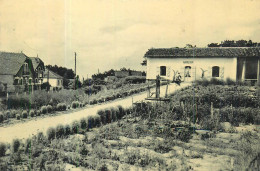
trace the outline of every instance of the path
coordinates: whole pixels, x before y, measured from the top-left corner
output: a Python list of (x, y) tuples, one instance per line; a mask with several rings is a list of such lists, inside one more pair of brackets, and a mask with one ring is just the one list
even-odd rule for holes
[[(104, 104), (89, 106), (81, 110), (76, 111), (72, 111), (72, 113), (69, 113), (56, 116), (52, 116), (44, 118), (38, 118), (35, 120), (31, 120), (27, 122), (22, 123), (18, 123), (14, 125), (10, 125), (6, 127), (0, 127), (0, 142), (2, 142), (11, 143), (14, 138), (17, 138), (22, 139), (27, 138), (34, 134), (36, 134), (41, 131), (46, 134), (46, 130), (50, 127), (55, 127), (59, 124), (66, 125), (66, 124), (70, 124), (74, 121), (90, 115), (95, 115), (97, 111), (97, 110), (109, 107), (114, 107), (118, 105), (120, 105), (124, 107), (129, 107), (132, 105), (132, 101), (134, 102), (144, 100), (147, 96), (147, 92), (143, 92), (136, 95), (130, 96), (123, 99), (119, 99)], [(173, 93), (174, 91), (178, 89), (183, 88), (189, 85), (188, 83), (184, 83), (180, 86), (177, 86), (174, 84), (169, 85), (168, 90), (169, 93)], [(165, 94), (166, 86), (162, 86), (161, 89), (161, 94)]]

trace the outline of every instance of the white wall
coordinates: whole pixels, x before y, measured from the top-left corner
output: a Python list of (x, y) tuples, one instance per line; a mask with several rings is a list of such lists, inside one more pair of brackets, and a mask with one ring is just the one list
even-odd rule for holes
[[(166, 66), (166, 74), (165, 78), (172, 80), (174, 73), (173, 69), (174, 71), (178, 70), (180, 73), (182, 77), (183, 81), (192, 81), (196, 79), (201, 79), (202, 73), (201, 67), (203, 70), (207, 70), (204, 74), (204, 78), (208, 79), (212, 78), (212, 67), (215, 66), (219, 66), (220, 68), (220, 74), (219, 79), (223, 79), (230, 78), (234, 80), (236, 80), (237, 63), (237, 58), (215, 58), (209, 57), (211, 58), (147, 58), (147, 79), (155, 79), (156, 75), (160, 74), (160, 66)], [(191, 66), (191, 78), (185, 78), (187, 80), (184, 80), (184, 71), (185, 66)]]
[[(52, 87), (62, 87), (63, 86), (62, 79), (49, 78), (49, 83), (51, 86)], [(47, 78), (44, 78), (43, 80), (43, 84), (45, 82), (47, 82)], [(58, 80), (60, 80), (60, 85), (58, 85)]]

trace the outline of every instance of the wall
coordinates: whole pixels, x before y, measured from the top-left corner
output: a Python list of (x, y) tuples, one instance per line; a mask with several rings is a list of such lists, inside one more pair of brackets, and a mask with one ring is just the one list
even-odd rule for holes
[(0, 82), (4, 84), (5, 85), (7, 85), (7, 90), (4, 91), (10, 92), (14, 92), (15, 90), (15, 88), (13, 84), (14, 79), (13, 75), (0, 75)]
[[(166, 76), (162, 77), (168, 79), (172, 80), (174, 75), (174, 71), (178, 71), (182, 77), (182, 81), (188, 81), (186, 82), (192, 81), (196, 79), (201, 79), (203, 73), (202, 69), (206, 71), (205, 73), (204, 71), (204, 78), (208, 79), (212, 78), (212, 67), (215, 66), (219, 66), (220, 68), (220, 75), (219, 79), (223, 79), (230, 78), (234, 80), (236, 80), (236, 78), (237, 58), (214, 58), (210, 57), (212, 58), (147, 58), (147, 79), (155, 79), (156, 75), (160, 74), (160, 66), (166, 66)], [(191, 77), (189, 78), (185, 78), (184, 75), (185, 70), (185, 66), (191, 66)]]
[[(62, 80), (63, 81), (62, 79), (50, 78), (49, 79), (49, 83), (51, 86), (52, 87), (61, 87), (62, 89), (63, 86)], [(43, 81), (43, 83), (47, 82), (47, 78), (44, 78)], [(59, 79), (61, 83), (59, 84), (61, 85), (58, 85), (58, 81)]]

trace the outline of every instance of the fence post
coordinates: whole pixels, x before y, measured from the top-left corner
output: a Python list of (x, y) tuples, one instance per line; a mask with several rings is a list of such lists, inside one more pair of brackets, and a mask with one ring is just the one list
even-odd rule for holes
[(212, 120), (214, 115), (213, 106), (213, 102), (211, 102), (211, 118)]

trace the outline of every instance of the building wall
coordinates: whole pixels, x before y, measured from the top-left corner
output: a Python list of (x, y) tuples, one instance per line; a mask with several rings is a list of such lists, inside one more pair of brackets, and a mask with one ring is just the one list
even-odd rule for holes
[[(57, 87), (62, 88), (63, 86), (63, 82), (62, 81), (64, 80), (55, 78), (49, 78), (49, 83), (51, 86), (52, 87)], [(43, 81), (43, 83), (47, 82), (47, 78), (44, 78)], [(58, 86), (58, 79), (60, 83)]]
[(6, 89), (5, 89), (1, 91), (14, 92), (15, 90), (15, 88), (13, 84), (14, 79), (13, 75), (0, 75), (0, 82), (4, 84), (5, 86), (6, 84)]
[[(174, 71), (179, 72), (182, 77), (182, 81), (188, 81), (186, 82), (192, 81), (196, 79), (201, 79), (203, 73), (202, 68), (205, 72), (204, 73), (204, 78), (208, 79), (212, 78), (212, 67), (215, 66), (219, 66), (220, 71), (218, 79), (222, 79), (231, 78), (231, 79), (236, 80), (237, 63), (237, 58), (147, 58), (147, 79), (155, 79), (156, 75), (160, 75), (160, 66), (166, 66), (166, 76), (161, 76), (161, 77), (172, 80), (174, 75)], [(185, 77), (185, 72), (187, 72), (187, 70), (185, 70), (185, 66), (190, 66), (191, 68), (189, 72), (190, 72), (191, 77)]]

